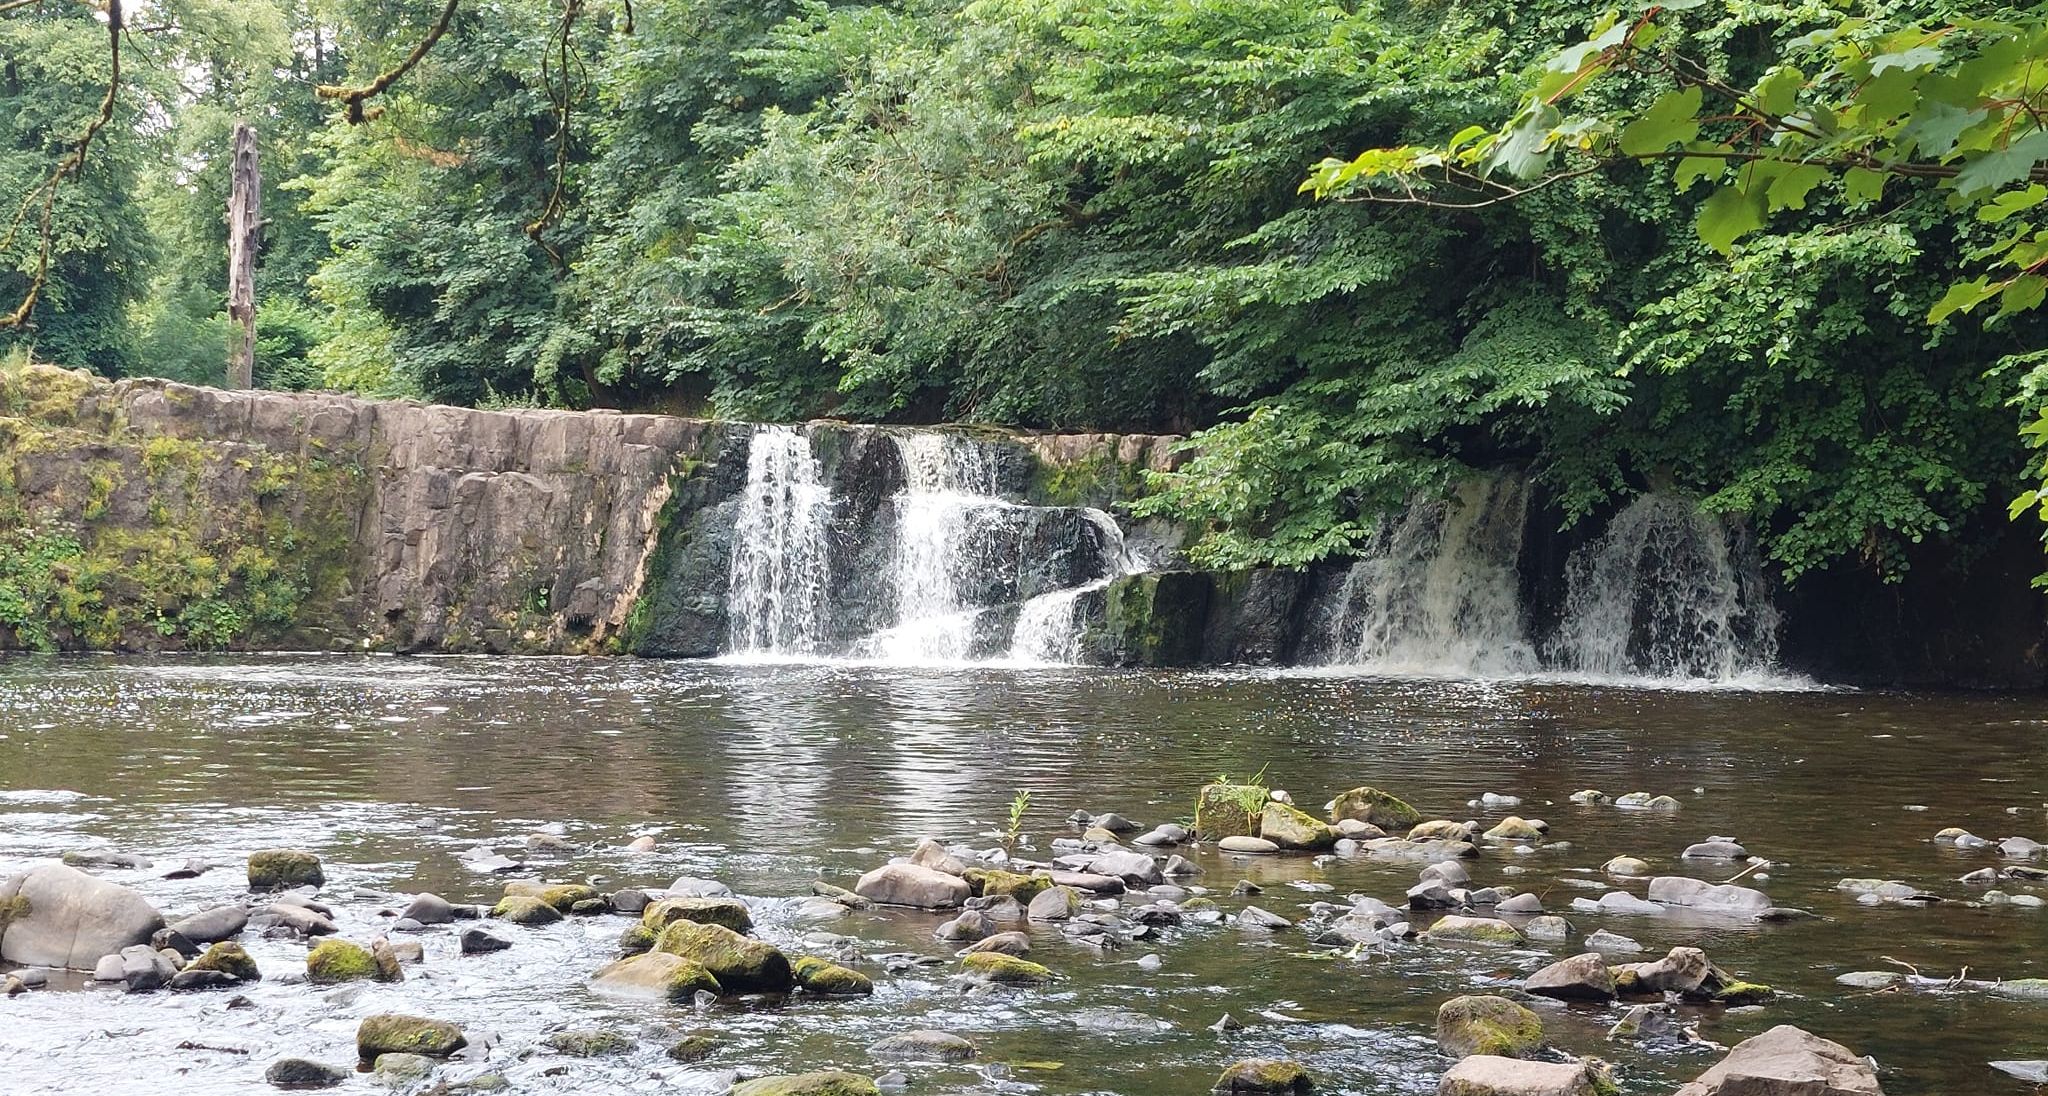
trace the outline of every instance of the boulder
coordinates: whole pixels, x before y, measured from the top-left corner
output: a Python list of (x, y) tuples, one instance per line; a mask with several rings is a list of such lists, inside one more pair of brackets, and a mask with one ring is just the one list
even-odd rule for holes
[(1319, 851), (1333, 846), (1339, 836), (1330, 826), (1284, 803), (1268, 802), (1262, 813), (1260, 823), (1260, 836), (1285, 849)]
[(1027, 917), (1034, 921), (1056, 921), (1069, 919), (1081, 910), (1081, 898), (1074, 889), (1064, 886), (1055, 886), (1036, 895), (1027, 908)]
[(1568, 940), (1574, 934), (1574, 928), (1568, 920), (1558, 916), (1546, 915), (1533, 918), (1523, 928), (1524, 935), (1531, 940), (1549, 942), (1560, 942)]
[(1525, 892), (1513, 896), (1498, 903), (1495, 908), (1497, 913), (1519, 915), (1536, 915), (1544, 912), (1540, 898), (1535, 893)]
[(622, 1033), (600, 1028), (592, 1029), (581, 1028), (553, 1032), (543, 1040), (543, 1045), (565, 1056), (580, 1058), (608, 1057), (630, 1051), (635, 1045), (632, 1038)]
[(1221, 839), (1216, 845), (1221, 852), (1244, 855), (1270, 855), (1280, 851), (1280, 845), (1276, 842), (1259, 837), (1235, 835)]
[(1359, 846), (1374, 859), (1432, 864), (1449, 859), (1466, 859), (1479, 857), (1480, 853), (1476, 845), (1464, 840), (1419, 840), (1395, 838), (1386, 838), (1363, 841)]
[(1407, 840), (1418, 842), (1441, 841), (1468, 841), (1478, 834), (1477, 827), (1472, 823), (1440, 819), (1419, 823), (1411, 827), (1406, 835)]
[(938, 1030), (918, 1030), (885, 1037), (869, 1045), (866, 1050), (870, 1056), (879, 1060), (954, 1063), (970, 1061), (976, 1057), (977, 1049), (974, 1043), (958, 1035)]
[(359, 1025), (355, 1041), (361, 1060), (373, 1062), (383, 1054), (400, 1053), (445, 1058), (468, 1044), (460, 1028), (445, 1021), (401, 1014), (377, 1014), (363, 1018)]
[(416, 921), (423, 925), (450, 924), (455, 918), (452, 904), (435, 894), (425, 893), (415, 897), (413, 901), (406, 906), (400, 917)]
[(701, 991), (719, 994), (723, 989), (719, 981), (702, 964), (671, 954), (652, 952), (620, 959), (600, 969), (592, 976), (590, 986), (593, 993), (607, 996), (653, 1000), (689, 1002)]
[(1882, 1090), (1872, 1065), (1843, 1046), (1790, 1025), (1779, 1025), (1736, 1045), (1725, 1058), (1695, 1080), (1679, 1088), (1674, 1096), (1882, 1096)]
[(1616, 995), (1614, 981), (1604, 957), (1596, 952), (1589, 952), (1556, 962), (1532, 974), (1524, 983), (1524, 990), (1531, 994), (1559, 999), (1602, 1002), (1612, 1000)]
[(0, 883), (0, 963), (92, 970), (100, 958), (132, 945), (146, 944), (164, 923), (157, 910), (137, 892), (56, 863), (35, 868)]
[(490, 916), (510, 923), (531, 926), (548, 924), (561, 921), (564, 914), (550, 903), (536, 896), (509, 895), (499, 900), (491, 909)]
[(188, 964), (186, 971), (215, 971), (225, 973), (238, 981), (253, 982), (260, 980), (260, 972), (255, 962), (239, 944), (224, 941), (212, 944), (206, 952)]
[(1690, 845), (1680, 855), (1685, 859), (1736, 861), (1744, 859), (1749, 855), (1747, 851), (1741, 844), (1725, 839), (1712, 839)]
[(1223, 1093), (1295, 1094), (1306, 1094), (1312, 1090), (1311, 1078), (1302, 1066), (1292, 1061), (1268, 1059), (1245, 1059), (1233, 1063), (1226, 1068), (1212, 1087), (1212, 1092)]
[(1441, 918), (1429, 926), (1426, 935), (1430, 941), (1514, 945), (1524, 942), (1521, 933), (1511, 924), (1495, 918), (1479, 918), (1450, 915)]
[(1050, 969), (1033, 962), (1002, 953), (982, 951), (969, 953), (961, 957), (961, 965), (967, 977), (974, 981), (991, 984), (1010, 985), (1042, 985), (1055, 981), (1056, 975)]
[(785, 992), (795, 985), (790, 965), (783, 953), (772, 945), (743, 936), (722, 926), (678, 920), (663, 930), (654, 947), (655, 952), (679, 956), (697, 963), (708, 969), (726, 991), (732, 993)]
[(1649, 901), (1700, 910), (1753, 916), (1773, 906), (1770, 897), (1761, 891), (1730, 884), (1717, 885), (1693, 878), (1662, 876), (1650, 880), (1647, 894)]
[(1292, 927), (1292, 923), (1285, 918), (1256, 906), (1247, 906), (1233, 918), (1233, 923), (1240, 928), (1264, 932), (1275, 932)]
[(316, 984), (332, 984), (357, 980), (375, 979), (381, 981), (392, 980), (380, 976), (380, 965), (370, 949), (343, 939), (329, 938), (314, 946), (307, 954), (305, 964), (308, 980)]
[(339, 1068), (301, 1058), (286, 1058), (275, 1061), (266, 1069), (265, 1080), (274, 1086), (282, 1088), (305, 1089), (333, 1087), (344, 1082), (349, 1074)]
[(1269, 790), (1262, 786), (1219, 783), (1205, 786), (1199, 790), (1194, 821), (1194, 832), (1204, 839), (1215, 840), (1235, 836), (1253, 836), (1257, 835), (1260, 814), (1270, 798)]
[(944, 922), (935, 929), (933, 934), (936, 939), (958, 943), (970, 943), (984, 938), (992, 933), (993, 929), (990, 919), (979, 910), (967, 910), (954, 919)]
[(792, 965), (792, 975), (797, 985), (808, 993), (827, 996), (864, 996), (873, 994), (873, 982), (866, 975), (820, 958), (807, 956), (798, 958)]
[(885, 865), (863, 875), (853, 890), (859, 897), (881, 904), (930, 909), (959, 908), (971, 895), (970, 885), (964, 878), (917, 865), (898, 863)]
[[(1698, 947), (1673, 947), (1664, 958), (1651, 962), (1620, 965), (1612, 969), (1616, 991), (1621, 994), (1659, 994), (1674, 993), (1693, 1002), (1718, 1000), (1732, 987), (1744, 985), (1714, 965)], [(1745, 996), (1768, 996), (1769, 992), (1765, 987), (1746, 985)]]
[(843, 1071), (822, 1071), (800, 1074), (767, 1076), (734, 1083), (728, 1096), (880, 1096), (880, 1090), (872, 1078)]
[(1149, 886), (1165, 882), (1158, 861), (1148, 854), (1134, 851), (1117, 850), (1100, 854), (1087, 864), (1087, 868), (1090, 872), (1123, 880), (1126, 885)]
[(1632, 877), (1648, 874), (1650, 869), (1648, 863), (1642, 859), (1631, 856), (1615, 856), (1604, 864), (1602, 870), (1609, 875)]
[(1048, 874), (1026, 874), (998, 869), (972, 868), (964, 874), (975, 896), (989, 898), (1010, 897), (1025, 903), (1044, 889), (1053, 885)]
[(178, 972), (177, 967), (162, 953), (144, 944), (125, 947), (117, 954), (122, 966), (121, 980), (124, 984), (125, 992), (132, 993), (153, 991), (165, 987)]
[(1541, 841), (1547, 832), (1547, 826), (1539, 822), (1529, 820), (1510, 814), (1482, 835), (1486, 840), (1501, 841)]
[(1031, 950), (1030, 938), (1026, 933), (1013, 931), (995, 934), (962, 950), (967, 953), (989, 952), (1021, 956), (1028, 954)]
[[(461, 954), (468, 955), (486, 954), (509, 949), (513, 944), (478, 927), (466, 927), (459, 936), (459, 949)], [(644, 926), (635, 926), (649, 935), (645, 946), (636, 950), (644, 951), (652, 947), (653, 933)]]
[(195, 943), (206, 944), (232, 939), (243, 931), (249, 919), (249, 912), (245, 907), (230, 905), (215, 907), (170, 923), (167, 927)]
[(1563, 1062), (1538, 1062), (1498, 1056), (1477, 1055), (1461, 1060), (1444, 1075), (1438, 1086), (1438, 1096), (1597, 1096), (1604, 1087), (1604, 1070), (1595, 1064), (1583, 1061)]
[(324, 886), (325, 879), (320, 860), (314, 853), (292, 849), (271, 849), (251, 853), (247, 862), (247, 880), (251, 891), (269, 891), (305, 886)]
[(658, 932), (679, 919), (701, 924), (714, 924), (742, 933), (751, 931), (753, 924), (747, 905), (735, 899), (708, 897), (683, 897), (663, 899), (647, 905), (641, 913), (642, 923)]
[(1331, 803), (1330, 814), (1333, 823), (1352, 820), (1390, 831), (1412, 827), (1422, 820), (1419, 812), (1403, 800), (1390, 794), (1369, 786), (1361, 786), (1339, 794)]
[(918, 842), (909, 858), (909, 864), (954, 876), (963, 876), (968, 868), (966, 862), (948, 852), (942, 844), (932, 838), (924, 838)]
[(1520, 1058), (1543, 1047), (1544, 1035), (1541, 1020), (1534, 1012), (1503, 996), (1458, 996), (1440, 1006), (1436, 1021), (1436, 1038), (1443, 1053), (1456, 1059), (1476, 1054)]

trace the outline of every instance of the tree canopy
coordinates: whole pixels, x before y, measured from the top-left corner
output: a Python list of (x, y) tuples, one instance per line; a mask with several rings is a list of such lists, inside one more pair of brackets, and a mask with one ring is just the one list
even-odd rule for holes
[(2038, 305), (2048, 288), (2048, 26), (2035, 8), (1977, 3), (1680, 2), (1606, 12), (1567, 0), (1034, 0), (866, 3), (706, 0), (128, 0), (125, 27), (85, 0), (0, 1), (0, 179), (27, 211), (0, 239), (0, 310), (37, 297), (0, 346), (106, 372), (217, 382), (224, 359), (226, 137), (238, 117), (262, 134), (267, 232), (259, 273), (258, 383), (491, 405), (611, 406), (782, 420), (811, 416), (1192, 433), (1191, 459), (1143, 504), (1206, 529), (1193, 554), (1210, 566), (1299, 565), (1356, 551), (1387, 513), (1478, 468), (1526, 468), (1569, 523), (1648, 490), (1679, 491), (1749, 521), (1786, 578), (1840, 566), (1900, 577), (1926, 544), (1967, 555), (1997, 531), (1982, 518), (2013, 497), (2048, 516), (2042, 490), (2025, 494), (2031, 441), (2048, 443), (2048, 343)]

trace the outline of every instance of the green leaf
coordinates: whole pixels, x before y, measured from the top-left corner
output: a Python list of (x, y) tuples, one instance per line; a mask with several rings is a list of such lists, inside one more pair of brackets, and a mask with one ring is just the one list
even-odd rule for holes
[(1997, 289), (1989, 284), (1987, 278), (1981, 276), (1967, 281), (1954, 284), (1929, 311), (1928, 318), (1929, 323), (1938, 323), (1958, 311), (1968, 312), (1996, 293)]
[(1989, 151), (1971, 159), (1954, 180), (1955, 189), (1961, 196), (1970, 197), (2006, 186), (2026, 178), (2037, 163), (2048, 158), (2048, 131), (2037, 130), (2001, 148)]
[(2038, 205), (2048, 198), (2048, 188), (2040, 184), (2033, 184), (2023, 190), (2009, 191), (1997, 196), (1979, 208), (1976, 215), (1979, 221), (1989, 223), (2002, 222), (2009, 217)]
[(1743, 235), (1761, 228), (1765, 224), (1761, 195), (1751, 195), (1733, 186), (1724, 186), (1713, 194), (1701, 207), (1696, 224), (1696, 230), (1703, 241), (1724, 255), (1731, 253), (1734, 242)]
[(1772, 211), (1783, 209), (1805, 209), (1807, 194), (1815, 187), (1828, 178), (1828, 172), (1820, 166), (1809, 164), (1801, 164), (1790, 169), (1772, 182), (1766, 192), (1768, 209)]
[(1879, 199), (1889, 176), (1883, 172), (1858, 167), (1849, 169), (1844, 173), (1843, 184), (1846, 203), (1853, 207), (1868, 204)]
[(1984, 110), (1968, 110), (1940, 100), (1927, 99), (1913, 115), (1902, 133), (1902, 144), (1914, 144), (1926, 155), (1936, 157), (1944, 156), (1954, 148), (1962, 133), (1986, 117)]
[(2024, 274), (2008, 283), (2000, 295), (1999, 316), (2007, 315), (2031, 310), (2041, 305), (2044, 299), (2048, 299), (2048, 279), (2038, 275)]
[(1689, 142), (1697, 136), (1700, 127), (1697, 118), (1703, 93), (1697, 85), (1664, 93), (1645, 111), (1621, 131), (1620, 148), (1624, 155), (1639, 156), (1660, 151), (1675, 143)]
[[(1678, 191), (1686, 192), (1700, 179), (1715, 180), (1726, 170), (1727, 160), (1718, 156), (1687, 156), (1679, 161), (1674, 171), (1674, 183)], [(1729, 145), (1713, 143), (1701, 143), (1689, 146), (1689, 150), (1698, 152), (1715, 151), (1729, 152)]]
[(1509, 131), (1505, 140), (1496, 145), (1487, 159), (1487, 169), (1501, 169), (1519, 178), (1530, 178), (1540, 173), (1549, 160), (1548, 143), (1551, 130), (1561, 121), (1561, 113), (1549, 103), (1532, 103), (1520, 121)]
[(1797, 93), (1806, 85), (1806, 75), (1798, 68), (1788, 65), (1773, 66), (1754, 87), (1752, 94), (1759, 109), (1768, 115), (1781, 116), (1789, 113), (1796, 104)]
[(1930, 68), (1942, 60), (1942, 52), (1934, 46), (1921, 45), (1902, 51), (1882, 54), (1871, 61), (1871, 71), (1874, 76), (1896, 69), (1907, 71), (1916, 71)]

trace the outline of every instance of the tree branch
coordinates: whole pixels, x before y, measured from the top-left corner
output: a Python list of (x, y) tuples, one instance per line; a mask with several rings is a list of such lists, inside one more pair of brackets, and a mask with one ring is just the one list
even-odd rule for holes
[(352, 124), (360, 124), (366, 120), (363, 102), (382, 93), (419, 63), (434, 47), (450, 26), (461, 0), (447, 0), (442, 11), (426, 35), (398, 65), (376, 77), (370, 84), (357, 87), (321, 85), (316, 88), (317, 97), (345, 101), (347, 119)]

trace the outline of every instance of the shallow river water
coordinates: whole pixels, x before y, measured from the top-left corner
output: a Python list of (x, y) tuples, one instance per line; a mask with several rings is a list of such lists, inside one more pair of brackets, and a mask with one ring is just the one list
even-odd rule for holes
[[(2048, 909), (1989, 903), (1956, 877), (2000, 859), (1934, 844), (1939, 828), (2048, 839), (2048, 706), (2037, 697), (1688, 690), (1205, 672), (731, 665), (610, 660), (247, 656), (235, 659), (23, 658), (0, 661), (0, 877), (73, 849), (115, 849), (155, 860), (153, 868), (102, 873), (139, 889), (171, 917), (245, 897), (240, 861), (250, 850), (290, 844), (319, 852), (344, 936), (367, 940), (412, 891), (488, 904), (504, 880), (466, 870), (455, 853), (489, 843), (547, 878), (660, 888), (679, 874), (718, 878), (755, 901), (761, 936), (802, 951), (788, 900), (820, 878), (844, 885), (926, 835), (988, 847), (1015, 791), (1033, 793), (1025, 830), (1041, 856), (1075, 808), (1120, 812), (1148, 824), (1186, 818), (1200, 783), (1260, 769), (1309, 809), (1359, 783), (1395, 790), (1431, 817), (1496, 819), (1510, 812), (1467, 805), (1486, 791), (1522, 796), (1513, 812), (1549, 821), (1553, 842), (1525, 855), (1494, 847), (1471, 865), (1475, 883), (1533, 891), (1585, 933), (1605, 927), (1662, 950), (1695, 943), (1734, 974), (1777, 987), (1778, 1000), (1757, 1009), (1687, 1011), (1704, 1037), (1724, 1045), (1786, 1021), (1876, 1057), (1889, 1094), (2032, 1092), (1987, 1067), (1990, 1060), (2048, 1058), (2048, 1003), (2006, 1000), (1975, 989), (1873, 993), (1837, 986), (1838, 973), (1901, 968), (1981, 979), (2048, 977)], [(488, 1060), (444, 1066), (443, 1080), (496, 1071), (527, 1092), (723, 1092), (733, 1070), (779, 1072), (838, 1066), (880, 1073), (863, 1048), (895, 1031), (943, 1027), (981, 1045), (976, 1065), (911, 1067), (913, 1093), (1024, 1091), (1162, 1096), (1206, 1091), (1224, 1064), (1246, 1056), (1293, 1056), (1332, 1094), (1433, 1093), (1443, 1068), (1430, 1029), (1437, 1005), (1452, 995), (1503, 989), (1577, 946), (1404, 946), (1362, 955), (1312, 947), (1303, 934), (1189, 926), (1105, 954), (1036, 929), (1033, 957), (1064, 976), (1052, 989), (965, 996), (940, 965), (895, 975), (872, 962), (873, 999), (726, 1002), (706, 1010), (600, 1000), (583, 988), (628, 920), (610, 915), (535, 929), (502, 926), (512, 950), (464, 958), (447, 932), (422, 935), (427, 957), (402, 984), (318, 987), (267, 980), (245, 991), (254, 1008), (226, 1009), (224, 992), (132, 995), (88, 985), (0, 998), (0, 1093), (263, 1093), (266, 1064), (286, 1055), (349, 1063), (359, 1017), (387, 1010), (437, 1016), (498, 1038)], [(1599, 874), (1608, 857), (1635, 854), (1665, 873), (1727, 878), (1725, 863), (1688, 871), (1677, 852), (1708, 835), (1731, 835), (1774, 862), (1760, 888), (1819, 919), (1763, 926), (1570, 913), (1570, 899), (1633, 884)], [(1355, 891), (1399, 903), (1416, 867), (1349, 859), (1231, 858), (1191, 852), (1226, 911), (1254, 903), (1287, 917)], [(1712, 1051), (1650, 1053), (1603, 1038), (1621, 1008), (1540, 1006), (1554, 1045), (1614, 1061), (1627, 1092), (1663, 1093), (1715, 1061)], [(880, 953), (951, 954), (929, 934), (942, 917), (879, 910), (826, 926)], [(642, 1050), (609, 1059), (567, 1059), (537, 1044), (560, 1027), (610, 1026), (642, 1039)], [(1932, 906), (1861, 906), (1835, 886), (1844, 877), (1899, 879), (1950, 899)], [(1567, 802), (1582, 787), (1672, 794), (1684, 805), (1668, 815)], [(685, 1067), (660, 1053), (675, 1035), (696, 1030), (729, 1039), (712, 1059)], [(266, 975), (302, 969), (303, 943), (244, 937)], [(525, 835), (553, 827), (584, 851), (531, 853)], [(159, 877), (190, 857), (228, 865), (184, 881)], [(657, 837), (655, 853), (623, 850), (640, 833)], [(1266, 888), (1253, 899), (1228, 894), (1241, 878)], [(1208, 1028), (1227, 1012), (1244, 1026), (1221, 1036)]]

